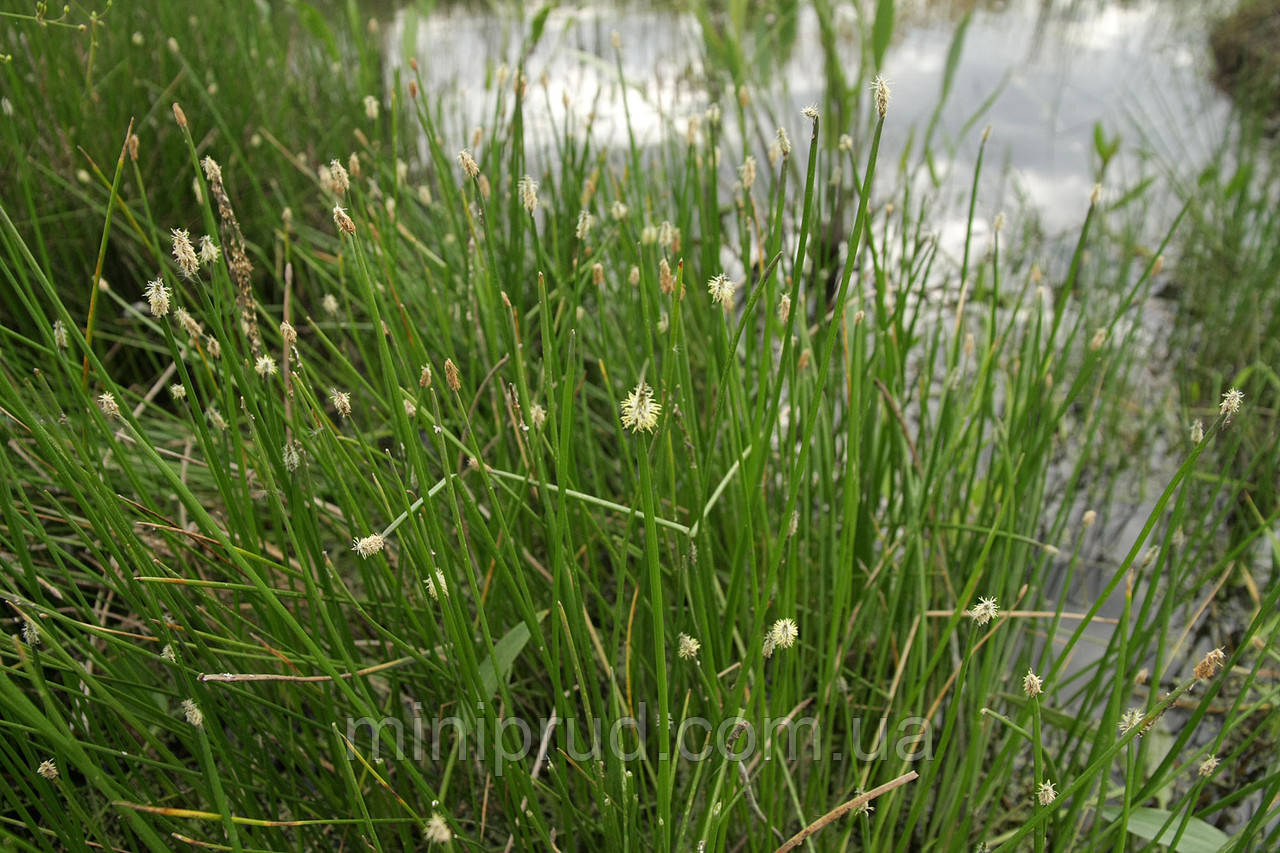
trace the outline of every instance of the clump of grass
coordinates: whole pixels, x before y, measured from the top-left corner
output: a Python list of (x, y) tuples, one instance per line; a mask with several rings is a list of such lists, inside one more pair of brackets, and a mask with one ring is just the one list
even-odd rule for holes
[[(1252, 805), (1229, 829), (1239, 849), (1273, 840), (1280, 771), (1257, 757), (1274, 732), (1275, 587), (1260, 589), (1256, 611), (1212, 653), (1199, 642), (1223, 582), (1250, 573), (1276, 516), (1259, 513), (1224, 550), (1222, 514), (1201, 508), (1238, 504), (1244, 487), (1206, 463), (1205, 448), (1236, 444), (1252, 405), (1210, 419), (1124, 554), (1104, 566), (1081, 564), (1094, 523), (1078, 509), (1124, 417), (1136, 350), (1132, 323), (1157, 263), (1107, 241), (1105, 205), (1083, 198), (1079, 241), (1041, 273), (971, 227), (958, 267), (941, 258), (927, 227), (933, 203), (883, 171), (880, 136), (893, 111), (883, 84), (864, 109), (865, 144), (824, 144), (819, 110), (784, 118), (775, 165), (731, 187), (716, 160), (721, 124), (653, 150), (606, 151), (571, 126), (547, 149), (526, 149), (522, 121), (535, 102), (523, 66), (506, 77), (489, 128), (458, 140), (414, 73), (380, 101), (378, 130), (324, 151), (307, 184), (271, 201), (233, 188), (276, 179), (235, 152), (212, 109), (178, 108), (163, 138), (166, 168), (145, 170), (131, 155), (126, 121), (100, 206), (100, 256), (125, 255), (147, 273), (105, 288), (63, 285), (13, 201), (0, 197), (0, 237), (11, 300), (31, 319), (3, 331), (3, 547), (13, 567), (0, 588), (21, 635), (0, 652), (0, 765), (10, 781), (0, 832), (23, 849), (55, 849), (65, 838), (113, 848), (168, 850), (174, 841), (233, 849), (421, 848), (784, 849), (804, 844), (865, 849), (1076, 849), (1219, 838), (1226, 808)], [(853, 178), (853, 211), (829, 283), (808, 255), (835, 169)], [(196, 183), (198, 200), (175, 222), (147, 204), (149, 182)], [(1101, 587), (1083, 608), (1050, 593), (1089, 570)], [(193, 264), (175, 229), (218, 246)]]

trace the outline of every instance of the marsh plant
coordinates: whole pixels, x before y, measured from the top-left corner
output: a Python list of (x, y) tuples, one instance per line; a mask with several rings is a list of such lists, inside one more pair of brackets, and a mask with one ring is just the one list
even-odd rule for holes
[[(12, 849), (423, 849), (886, 850), (1273, 849), (1277, 846), (1275, 513), (1248, 515), (1250, 483), (1220, 468), (1252, 412), (1252, 384), (1227, 376), (1192, 425), (1144, 410), (1140, 317), (1166, 247), (1135, 247), (1101, 189), (1079, 199), (1080, 229), (1061, 245), (1013, 238), (1015, 213), (982, 224), (978, 158), (961, 253), (942, 252), (932, 226), (938, 200), (891, 166), (908, 155), (880, 147), (895, 110), (889, 80), (830, 75), (826, 103), (774, 117), (743, 76), (695, 124), (683, 118), (661, 142), (604, 149), (594, 140), (594, 97), (640, 98), (624, 78), (610, 92), (565, 94), (569, 118), (554, 140), (527, 141), (525, 118), (557, 97), (522, 63), (483, 74), (490, 120), (459, 130), (412, 60), (385, 78), (373, 31), (351, 12), (344, 30), (301, 3), (274, 12), (247, 2), (222, 15), (219, 38), (271, 59), (218, 82), (183, 51), (207, 36), (203, 22), (158, 9), (165, 31), (138, 30), (116, 9), (75, 28), (13, 16), (24, 50), (8, 49), (7, 179), (0, 188), (4, 326), (0, 344), (0, 541), (8, 639), (0, 653), (0, 835)], [(1162, 431), (1179, 462), (1119, 551), (1094, 557), (1135, 430)], [(112, 74), (155, 68), (117, 128), (66, 119), (83, 154), (56, 162), (28, 128), (96, 98), (118, 113)], [(46, 64), (65, 54), (82, 64), (84, 79)], [(234, 125), (223, 111), (257, 105), (254, 120)], [(288, 89), (324, 92), (322, 101), (289, 101)], [(622, 38), (601, 57), (621, 71)], [(888, 37), (878, 25), (867, 36), (880, 57)], [(529, 21), (528, 44), (538, 41), (546, 14)]]

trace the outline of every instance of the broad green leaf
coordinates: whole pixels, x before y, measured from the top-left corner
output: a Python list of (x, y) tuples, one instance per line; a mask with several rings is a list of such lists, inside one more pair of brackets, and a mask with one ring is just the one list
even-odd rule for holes
[[(1137, 808), (1130, 811), (1126, 829), (1132, 834), (1147, 841), (1157, 841), (1164, 845), (1170, 845), (1182, 820), (1182, 816), (1174, 814), (1166, 810), (1153, 808)], [(1216, 853), (1229, 843), (1230, 836), (1199, 818), (1191, 817), (1177, 844), (1171, 848), (1176, 853)], [(1116, 820), (1121, 812), (1114, 807), (1102, 808), (1100, 813), (1105, 819)]]
[[(480, 677), (484, 695), (486, 701), (498, 692), (498, 674), (505, 681), (509, 676), (514, 662), (530, 638), (530, 633), (527, 625), (522, 622), (512, 628), (499, 640), (494, 645), (493, 657), (486, 657), (480, 664)], [(542, 619), (546, 612), (538, 613), (538, 620)], [(495, 661), (497, 674), (495, 674)]]

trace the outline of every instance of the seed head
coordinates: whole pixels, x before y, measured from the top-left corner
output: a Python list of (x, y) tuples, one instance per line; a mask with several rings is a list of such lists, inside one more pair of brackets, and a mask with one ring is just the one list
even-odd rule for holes
[(166, 644), (162, 649), (160, 655), (163, 660), (170, 663), (176, 663), (176, 654), (171, 644)]
[(777, 130), (777, 145), (781, 156), (786, 157), (790, 155), (792, 148), (791, 142), (785, 129), (780, 126)]
[(1198, 774), (1202, 777), (1207, 778), (1211, 776), (1220, 764), (1220, 759), (1215, 755), (1210, 755), (1201, 763), (1198, 769)]
[(441, 570), (437, 569), (434, 573), (434, 578), (430, 576), (424, 579), (424, 584), (427, 592), (433, 600), (438, 600), (439, 596), (448, 596), (448, 588), (446, 580)]
[(282, 448), (282, 461), (287, 471), (291, 472), (296, 471), (300, 464), (301, 460), (301, 446), (299, 442), (294, 439), (285, 443)]
[(802, 114), (807, 118), (816, 122), (819, 118), (819, 112), (816, 105), (808, 105), (802, 109)]
[(56, 346), (61, 349), (66, 349), (69, 345), (68, 331), (60, 318), (54, 321), (52, 328), (52, 334)]
[(185, 386), (179, 383), (174, 383), (169, 386), (168, 390), (171, 397), (176, 400), (185, 398), (187, 393)]
[(1220, 414), (1225, 416), (1227, 422), (1239, 411), (1244, 399), (1243, 393), (1233, 386), (1228, 391), (1224, 392), (1220, 405)]
[(199, 267), (198, 259), (193, 247), (187, 229), (171, 229), (172, 247), (172, 253), (184, 277), (190, 278), (195, 275)]
[(188, 698), (182, 701), (181, 706), (187, 721), (191, 725), (198, 728), (202, 727), (203, 721), (203, 715), (201, 710), (193, 699)]
[(279, 327), (283, 342), (286, 347), (291, 347), (295, 345), (297, 341), (297, 333), (295, 328), (289, 322), (282, 322)]
[(229, 428), (225, 419), (216, 407), (210, 407), (206, 412), (206, 418), (213, 427), (219, 431), (225, 431)]
[(620, 200), (615, 200), (610, 207), (610, 216), (616, 221), (621, 221), (625, 220), (629, 212), (628, 206)]
[(722, 273), (713, 277), (708, 281), (707, 289), (713, 300), (726, 308), (732, 308), (734, 292), (736, 288), (736, 284)]
[(585, 209), (580, 212), (578, 219), (575, 233), (578, 240), (582, 242), (586, 240), (594, 223), (594, 217)]
[(148, 301), (151, 315), (158, 318), (166, 316), (170, 310), (170, 292), (160, 277), (149, 282), (144, 291), (144, 296)]
[(331, 389), (330, 399), (339, 415), (345, 418), (350, 416), (352, 410), (349, 392), (341, 391), (335, 389)]
[(661, 292), (665, 294), (670, 294), (674, 292), (676, 285), (675, 278), (665, 257), (659, 261), (659, 283)]
[(1089, 347), (1091, 351), (1097, 351), (1105, 344), (1107, 336), (1107, 330), (1104, 328), (1098, 328), (1090, 340)]
[(322, 299), (322, 307), (325, 312), (331, 316), (335, 316), (339, 312), (340, 308), (337, 298), (331, 293), (326, 293)]
[[(1118, 724), (1120, 734), (1123, 735), (1141, 724), (1145, 716), (1144, 712), (1138, 708), (1130, 708), (1122, 716)], [(1146, 732), (1150, 724), (1142, 727), (1139, 733), (1139, 737)]]
[(211, 334), (205, 336), (205, 347), (210, 356), (214, 358), (220, 358), (221, 354), (221, 346), (219, 341)]
[(678, 656), (683, 659), (693, 659), (697, 657), (701, 645), (698, 640), (684, 633), (680, 633), (678, 639)]
[(738, 169), (739, 177), (745, 192), (750, 192), (755, 182), (757, 174), (757, 162), (754, 156), (748, 155)]
[(1024, 693), (1028, 699), (1042, 693), (1042, 679), (1029, 669), (1023, 679), (1023, 685)]
[(349, 175), (347, 170), (338, 159), (331, 160), (328, 168), (330, 178), (328, 187), (331, 191), (340, 196), (344, 194), (349, 188)]
[(38, 775), (49, 781), (54, 781), (58, 778), (59, 772), (54, 759), (46, 759), (38, 766), (37, 771)]
[(452, 359), (446, 359), (444, 367), (446, 382), (448, 386), (451, 390), (456, 392), (461, 389), (460, 371)]
[(263, 355), (258, 357), (255, 363), (255, 370), (260, 377), (268, 377), (274, 375), (278, 372), (278, 365), (271, 356)]
[(354, 538), (352, 541), (352, 550), (356, 551), (362, 558), (367, 558), (383, 550), (385, 546), (385, 539), (379, 534), (375, 533), (363, 538)]
[(1082, 525), (1086, 528), (1093, 526), (1096, 522), (1097, 518), (1097, 511), (1090, 509), (1083, 514), (1081, 521)]
[(463, 149), (457, 156), (458, 161), (467, 177), (473, 179), (477, 178), (480, 173), (480, 168), (469, 150)]
[(983, 597), (979, 599), (979, 603), (966, 612), (969, 617), (979, 626), (985, 625), (992, 620), (999, 616), (999, 611), (996, 597)]
[(877, 112), (881, 118), (885, 117), (891, 98), (891, 93), (888, 81), (881, 75), (877, 75), (872, 82), (873, 96), (874, 101)]
[(207, 180), (211, 182), (215, 181), (222, 182), (222, 175), (220, 165), (210, 156), (205, 156), (201, 162), (201, 166)]
[(379, 113), (379, 103), (377, 98), (371, 94), (364, 97), (363, 102), (366, 117), (371, 121), (377, 120)]
[(211, 264), (217, 261), (221, 253), (219, 248), (213, 241), (210, 235), (202, 235), (200, 242), (199, 257), (202, 264)]
[(117, 402), (113, 394), (107, 390), (98, 396), (98, 405), (105, 416), (109, 419), (121, 419), (121, 413)]
[(424, 827), (424, 837), (429, 843), (446, 844), (452, 840), (452, 832), (446, 820), (437, 813), (433, 813)]
[(419, 381), (420, 387), (425, 388), (430, 387), (432, 380), (432, 372), (430, 366), (425, 364), (421, 366)]
[(786, 325), (789, 319), (791, 308), (791, 299), (789, 294), (784, 293), (780, 298), (778, 308), (778, 317), (779, 321), (782, 325)]
[(24, 618), (21, 632), (23, 641), (27, 646), (32, 647), (41, 644), (41, 637), (37, 628), (34, 622)]
[(592, 272), (593, 284), (597, 287), (603, 286), (605, 278), (603, 263), (597, 262), (592, 265)]
[(643, 430), (651, 433), (657, 425), (662, 406), (653, 399), (653, 390), (642, 380), (620, 404), (621, 422), (624, 428), (630, 428), (634, 433)]
[[(176, 122), (180, 128), (185, 129), (189, 126), (184, 112), (178, 103), (174, 101), (172, 109)], [(170, 51), (177, 54), (179, 48), (176, 39), (171, 37), (167, 40)]]
[(1199, 444), (1204, 438), (1204, 432), (1203, 423), (1199, 418), (1192, 423), (1190, 430), (1190, 439), (1193, 444)]
[(1053, 782), (1047, 780), (1037, 785), (1036, 796), (1040, 805), (1049, 805), (1056, 799), (1057, 793)]
[(793, 646), (798, 637), (798, 626), (792, 618), (783, 618), (776, 621), (770, 629), (769, 638), (775, 648), (789, 648)]
[(1100, 183), (1095, 183), (1090, 195), (1089, 201), (1091, 206), (1096, 206), (1100, 200), (1102, 188)]
[(334, 221), (339, 230), (348, 235), (354, 235), (356, 229), (353, 221), (341, 206), (335, 206), (333, 209), (333, 215)]
[(1222, 666), (1225, 661), (1225, 655), (1222, 649), (1216, 648), (1207, 653), (1205, 657), (1196, 666), (1193, 671), (1194, 676), (1199, 680), (1207, 680), (1212, 678)]
[(523, 207), (531, 214), (536, 210), (538, 203), (537, 193), (538, 183), (526, 174), (518, 183), (518, 190)]
[(534, 403), (530, 408), (529, 413), (529, 418), (530, 426), (535, 430), (539, 429), (544, 425), (546, 418), (546, 410), (542, 405)]
[(628, 282), (632, 287), (639, 285), (641, 276), (639, 267), (633, 265), (630, 270), (628, 276)]

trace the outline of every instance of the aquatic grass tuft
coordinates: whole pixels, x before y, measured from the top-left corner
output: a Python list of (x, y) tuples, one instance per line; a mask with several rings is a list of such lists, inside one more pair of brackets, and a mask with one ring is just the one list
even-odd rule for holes
[[(737, 3), (697, 11), (709, 55), (733, 81), (710, 81), (715, 110), (642, 142), (628, 118), (640, 91), (622, 72), (626, 39), (610, 40), (628, 142), (606, 147), (593, 114), (610, 93), (575, 92), (553, 137), (541, 139), (526, 122), (552, 110), (528, 51), (489, 78), (484, 126), (459, 129), (445, 93), (429, 91), (416, 60), (388, 72), (374, 26), (350, 3), (327, 18), (304, 3), (271, 12), (248, 2), (228, 10), (216, 42), (196, 17), (155, 3), (151, 19), (116, 8), (92, 19), (88, 46), (67, 29), (12, 15), (50, 104), (8, 135), (0, 205), (2, 296), (0, 594), (13, 635), (0, 652), (0, 839), (15, 849), (353, 849), (866, 850), (1269, 849), (1277, 839), (1276, 694), (1276, 506), (1256, 500), (1270, 469), (1242, 454), (1270, 414), (1265, 361), (1214, 374), (1193, 412), (1146, 408), (1141, 317), (1182, 220), (1173, 211), (1159, 246), (1146, 246), (1106, 195), (1080, 199), (1080, 228), (1055, 242), (1016, 229), (1017, 211), (987, 233), (974, 226), (983, 160), (977, 159), (958, 257), (943, 252), (935, 233), (948, 202), (911, 179), (933, 155), (882, 148), (896, 106), (878, 70), (892, 36), (894, 3), (879, 3), (865, 33), (867, 68), (840, 68), (830, 4), (815, 4), (828, 77), (821, 105), (773, 115), (767, 86), (748, 77), (756, 46), (785, 39)], [(1122, 484), (1154, 437), (1176, 460), (1133, 517)], [(528, 21), (530, 44), (549, 26), (546, 9)], [(91, 122), (75, 106), (95, 94), (103, 106)]]

